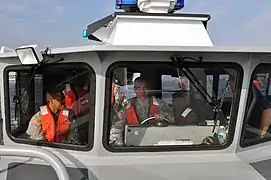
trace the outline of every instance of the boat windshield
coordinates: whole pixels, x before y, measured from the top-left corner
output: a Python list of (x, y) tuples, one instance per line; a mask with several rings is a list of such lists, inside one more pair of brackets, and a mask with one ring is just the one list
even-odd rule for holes
[[(185, 63), (181, 66), (186, 72), (190, 72), (192, 76), (189, 77), (184, 73), (180, 73), (179, 69), (172, 63), (151, 62), (137, 63), (128, 62), (130, 63), (119, 63), (108, 70), (107, 85), (111, 86), (110, 93), (111, 98), (109, 111), (106, 117), (108, 123), (107, 142), (108, 147), (112, 148), (127, 147), (154, 147), (183, 145), (187, 146), (226, 145), (232, 137), (230, 131), (233, 131), (236, 114), (236, 107), (238, 106), (239, 98), (236, 94), (240, 93), (240, 68), (238, 65), (229, 63)], [(194, 76), (196, 83), (190, 79)], [(135, 74), (137, 74), (136, 78), (131, 77)], [(199, 86), (204, 87), (201, 91)], [(235, 97), (237, 101), (233, 101)]]

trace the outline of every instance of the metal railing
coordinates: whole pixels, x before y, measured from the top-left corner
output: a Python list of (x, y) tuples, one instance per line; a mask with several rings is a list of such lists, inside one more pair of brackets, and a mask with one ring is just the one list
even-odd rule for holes
[(0, 156), (11, 156), (24, 157), (28, 157), (37, 158), (45, 161), (51, 165), (55, 171), (59, 179), (60, 180), (69, 180), (69, 176), (66, 168), (65, 165), (56, 155), (49, 151), (44, 149), (38, 148), (33, 148), (32, 146), (30, 150), (30, 148), (22, 147), (14, 147), (0, 146)]

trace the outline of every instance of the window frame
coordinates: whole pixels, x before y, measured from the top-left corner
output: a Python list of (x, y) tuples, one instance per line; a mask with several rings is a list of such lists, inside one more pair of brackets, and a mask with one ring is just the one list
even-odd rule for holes
[(128, 65), (138, 64), (142, 64), (142, 66), (146, 65), (157, 64), (171, 66), (175, 68), (173, 63), (164, 61), (165, 62), (145, 61), (120, 61), (110, 64), (106, 71), (106, 75), (105, 80), (106, 81), (105, 88), (104, 113), (103, 128), (103, 132), (102, 143), (104, 147), (107, 151), (116, 153), (127, 152), (157, 152), (180, 151), (190, 151), (213, 150), (220, 150), (225, 149), (231, 145), (233, 141), (235, 131), (236, 123), (236, 119), (238, 111), (240, 99), (242, 83), (243, 79), (243, 67), (239, 64), (235, 62), (204, 62), (200, 63), (196, 62), (187, 62), (183, 63), (183, 67), (195, 68), (214, 67), (229, 68), (233, 68), (237, 70), (236, 85), (236, 93), (234, 93), (232, 104), (235, 104), (234, 108), (232, 108), (231, 121), (229, 129), (229, 139), (225, 145), (178, 145), (158, 146), (124, 147), (112, 147), (109, 145), (110, 127), (111, 129), (110, 114), (111, 107), (110, 103), (112, 79), (111, 74), (114, 69), (120, 67), (128, 67)]
[[(270, 73), (271, 73), (271, 64), (269, 63), (260, 63), (254, 68), (250, 77), (250, 81), (249, 86), (247, 99), (245, 105), (246, 103), (245, 111), (245, 115), (243, 119), (243, 121), (241, 133), (240, 142), (239, 144), (241, 148), (245, 148), (253, 146), (264, 143), (270, 141), (271, 141), (271, 137), (266, 137), (259, 139), (257, 139), (251, 142), (245, 143), (244, 138), (245, 127), (247, 124), (247, 115), (249, 108), (250, 104), (249, 106), (248, 101), (252, 95), (250, 92), (251, 92), (251, 88), (253, 84), (253, 77), (258, 70), (259, 72), (262, 73), (259, 69), (263, 69), (265, 70), (270, 69)], [(268, 68), (269, 66), (270, 68)], [(268, 86), (267, 88), (269, 88)]]
[(96, 74), (94, 70), (89, 64), (82, 62), (71, 62), (67, 63), (47, 64), (50, 68), (62, 68), (73, 69), (71, 68), (77, 67), (86, 68), (90, 73), (89, 79), (92, 85), (94, 85), (95, 86), (90, 86), (89, 98), (91, 99), (89, 111), (90, 117), (88, 135), (88, 144), (84, 146), (69, 144), (65, 144), (59, 143), (34, 140), (15, 137), (11, 134), (11, 126), (10, 107), (10, 103), (9, 82), (9, 72), (17, 72), (25, 70), (30, 70), (32, 66), (30, 65), (12, 65), (5, 67), (3, 72), (4, 82), (5, 107), (5, 116), (6, 132), (9, 138), (16, 143), (23, 144), (33, 145), (38, 146), (42, 146), (61, 149), (81, 151), (90, 151), (94, 146), (94, 137), (95, 115), (95, 110), (96, 88)]
[[(16, 73), (15, 79), (15, 83), (14, 86), (16, 90), (18, 88), (16, 87), (20, 84), (18, 82), (17, 84), (18, 76), (17, 71)], [(17, 127), (10, 131), (12, 132), (16, 131), (16, 129), (20, 126), (20, 121), (19, 121), (17, 126), (19, 126)], [(14, 116), (16, 116), (16, 110), (14, 113)], [(7, 75), (8, 77), (9, 80), (9, 74)], [(10, 82), (8, 82), (9, 84), (10, 86)], [(17, 94), (14, 95), (17, 96)], [(17, 93), (16, 91), (15, 93)], [(10, 102), (10, 99), (9, 100)]]

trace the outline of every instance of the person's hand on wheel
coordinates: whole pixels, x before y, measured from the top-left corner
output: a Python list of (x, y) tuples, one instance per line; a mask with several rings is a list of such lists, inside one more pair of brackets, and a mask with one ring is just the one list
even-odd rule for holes
[(155, 114), (155, 120), (160, 121), (162, 121), (164, 119), (164, 115), (163, 112), (159, 112)]

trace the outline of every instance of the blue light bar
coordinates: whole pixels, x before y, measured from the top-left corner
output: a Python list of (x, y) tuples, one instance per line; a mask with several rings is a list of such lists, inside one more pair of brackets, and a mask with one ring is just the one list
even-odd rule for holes
[(177, 10), (181, 10), (184, 6), (184, 0), (177, 0), (176, 4), (174, 8), (175, 12)]
[[(137, 0), (116, 0), (116, 9), (134, 8), (138, 7), (137, 6)], [(174, 8), (174, 11), (182, 9), (184, 6), (184, 0), (177, 0), (177, 2)]]
[(122, 9), (132, 7), (137, 7), (137, 0), (116, 0), (116, 9)]

